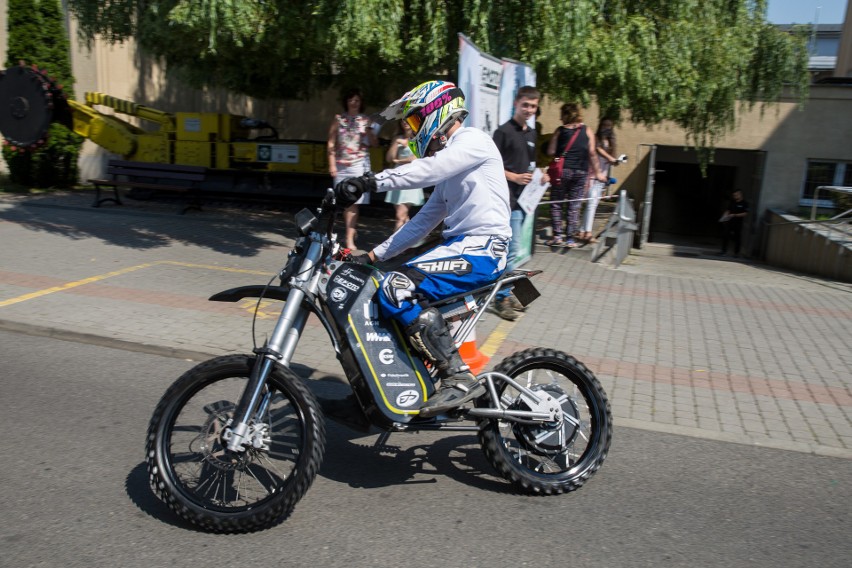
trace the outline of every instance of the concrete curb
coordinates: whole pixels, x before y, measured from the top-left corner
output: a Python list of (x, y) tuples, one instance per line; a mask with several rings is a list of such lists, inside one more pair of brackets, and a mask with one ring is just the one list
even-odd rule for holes
[(129, 351), (150, 354), (160, 356), (195, 361), (201, 361), (224, 354), (218, 353), (204, 352), (186, 349), (180, 349), (137, 342), (85, 333), (71, 331), (55, 327), (35, 325), (0, 319), (0, 330), (18, 333), (31, 336), (44, 337)]

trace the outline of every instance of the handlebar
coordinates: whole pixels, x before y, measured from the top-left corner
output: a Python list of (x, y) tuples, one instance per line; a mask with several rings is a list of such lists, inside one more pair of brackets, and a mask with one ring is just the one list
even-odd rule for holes
[(334, 188), (327, 188), (326, 193), (321, 203), (321, 207), (333, 206), (336, 203), (334, 193)]
[(326, 194), (322, 201), (321, 205), (318, 211), (320, 215), (328, 208), (332, 208), (328, 217), (325, 234), (328, 239), (331, 240), (334, 230), (334, 226), (337, 215), (337, 206), (333, 188), (327, 188)]

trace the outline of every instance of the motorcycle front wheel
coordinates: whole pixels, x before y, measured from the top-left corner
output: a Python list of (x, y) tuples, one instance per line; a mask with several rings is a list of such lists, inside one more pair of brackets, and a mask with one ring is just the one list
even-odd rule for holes
[(241, 453), (227, 450), (223, 435), (247, 384), (256, 357), (245, 355), (228, 355), (203, 362), (185, 373), (165, 392), (152, 417), (147, 435), (146, 456), (150, 484), (154, 492), (180, 517), (211, 532), (244, 532), (262, 529), (273, 525), (290, 512), (312, 483), (320, 467), (325, 447), (325, 426), (317, 401), (298, 376), (286, 368), (275, 365), (264, 388), (265, 410), (254, 420), (254, 427), (262, 433), (262, 448), (250, 447)]
[[(558, 494), (578, 489), (599, 469), (608, 452), (612, 436), (612, 419), (610, 406), (605, 393), (598, 380), (584, 365), (569, 355), (552, 349), (534, 348), (510, 355), (493, 370), (508, 376), (530, 390), (552, 396), (562, 408), (561, 420), (551, 423), (538, 422), (529, 424), (497, 419), (485, 419), (480, 423), (479, 440), (486, 457), (493, 467), (520, 492), (534, 494)], [(520, 392), (508, 383), (498, 381), (497, 394), (504, 409), (530, 410)], [(477, 400), (477, 406), (489, 407), (493, 404), (489, 394)]]

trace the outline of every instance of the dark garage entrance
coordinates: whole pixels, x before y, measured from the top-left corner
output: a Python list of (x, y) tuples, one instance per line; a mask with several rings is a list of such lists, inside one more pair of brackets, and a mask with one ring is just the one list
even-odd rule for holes
[[(728, 150), (717, 150), (712, 164), (707, 165), (706, 176), (702, 175), (694, 152), (672, 147), (658, 146), (656, 152), (656, 170), (648, 240), (652, 242), (695, 247), (711, 250), (720, 247), (720, 227), (718, 220), (728, 203), (732, 192), (736, 189), (742, 190), (746, 199), (752, 206), (756, 203), (762, 174), (763, 152)], [(744, 235), (747, 241), (748, 228)]]

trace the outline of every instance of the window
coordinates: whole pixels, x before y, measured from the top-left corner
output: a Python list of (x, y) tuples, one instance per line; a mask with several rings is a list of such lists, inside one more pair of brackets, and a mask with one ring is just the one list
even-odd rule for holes
[(809, 55), (824, 56), (837, 56), (839, 52), (840, 41), (840, 37), (817, 37), (814, 42), (809, 51)]
[[(817, 160), (808, 160), (807, 169), (802, 195), (800, 199), (800, 205), (812, 205), (816, 188), (820, 186), (841, 186), (852, 187), (852, 163)], [(832, 192), (821, 190), (817, 197), (817, 205), (823, 207), (834, 207)]]

